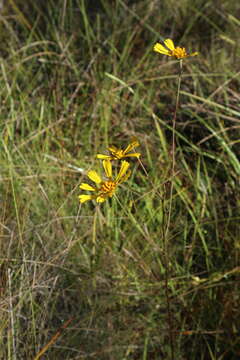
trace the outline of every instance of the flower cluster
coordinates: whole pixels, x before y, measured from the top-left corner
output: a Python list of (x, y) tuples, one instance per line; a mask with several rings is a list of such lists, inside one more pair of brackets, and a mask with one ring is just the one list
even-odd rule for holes
[[(131, 171), (129, 170), (130, 164), (127, 160), (121, 160), (127, 157), (134, 157), (139, 158), (141, 153), (129, 153), (136, 147), (140, 144), (135, 140), (124, 149), (119, 149), (114, 146), (108, 147), (109, 155), (98, 154), (97, 158), (102, 160), (102, 164), (104, 169), (105, 175), (103, 179), (96, 171), (92, 170), (87, 173), (88, 178), (95, 184), (91, 185), (87, 183), (83, 183), (80, 185), (80, 189), (92, 192), (92, 194), (81, 194), (79, 197), (80, 202), (83, 203), (89, 200), (96, 200), (97, 203), (101, 203), (105, 201), (108, 197), (112, 197), (117, 189), (118, 185), (127, 180), (131, 174)], [(119, 171), (116, 176), (113, 176), (113, 169), (112, 162), (115, 160), (120, 160), (121, 162)]]

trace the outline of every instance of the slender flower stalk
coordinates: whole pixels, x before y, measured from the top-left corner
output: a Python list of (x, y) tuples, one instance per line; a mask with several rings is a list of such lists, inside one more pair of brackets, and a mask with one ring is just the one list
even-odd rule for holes
[(167, 308), (169, 327), (170, 340), (171, 348), (171, 359), (174, 360), (175, 358), (175, 343), (174, 345), (173, 320), (171, 314), (171, 308), (169, 290), (169, 279), (171, 275), (171, 271), (169, 257), (169, 233), (172, 213), (173, 201), (174, 182), (176, 162), (176, 131), (177, 113), (179, 106), (180, 91), (182, 75), (182, 71), (183, 59), (191, 56), (195, 56), (199, 53), (196, 52), (192, 53), (187, 53), (185, 49), (186, 48), (176, 47), (171, 39), (166, 39), (164, 42), (166, 48), (159, 43), (155, 44), (154, 51), (155, 51), (168, 56), (173, 57), (179, 60), (179, 69), (177, 91), (175, 109), (172, 122), (172, 160), (171, 173), (172, 177), (170, 191), (169, 207), (166, 219), (166, 224), (163, 231), (164, 233), (164, 240), (165, 266), (166, 270), (165, 277), (165, 289)]
[(179, 69), (177, 91), (176, 100), (174, 113), (172, 123), (172, 132), (173, 130), (172, 139), (172, 166), (171, 173), (172, 177), (170, 189), (170, 195), (169, 208), (166, 221), (166, 227), (164, 231), (165, 232), (164, 236), (165, 244), (164, 243), (165, 251), (166, 269), (165, 286), (167, 302), (167, 306), (169, 326), (170, 333), (171, 351), (171, 356), (172, 360), (176, 359), (175, 358), (175, 352), (174, 347), (175, 349), (173, 330), (173, 321), (171, 315), (170, 303), (169, 290), (169, 279), (171, 275), (171, 270), (169, 264), (169, 232), (172, 213), (173, 199), (174, 182), (176, 162), (176, 129), (177, 113), (179, 106), (180, 95), (180, 91), (182, 76), (182, 64), (183, 60), (181, 58), (179, 62), (180, 67)]
[(113, 160), (120, 160), (127, 157), (134, 157), (139, 158), (141, 154), (139, 153), (128, 153), (132, 150), (140, 145), (138, 141), (134, 140), (124, 149), (120, 149), (114, 146), (107, 147), (111, 155), (97, 154), (97, 158), (99, 159), (112, 161)]
[(112, 169), (112, 165), (110, 160), (103, 160), (103, 165), (106, 177), (106, 179), (102, 179), (97, 172), (92, 170), (88, 172), (87, 177), (96, 184), (93, 186), (87, 183), (83, 183), (80, 185), (80, 189), (90, 191), (94, 193), (92, 195), (88, 194), (83, 194), (79, 196), (80, 203), (83, 203), (89, 200), (96, 200), (97, 203), (101, 203), (105, 201), (108, 197), (112, 197), (117, 189), (118, 185), (125, 181), (130, 176), (131, 172), (130, 170), (128, 171), (130, 164), (126, 161), (122, 161), (120, 169), (115, 179), (113, 179)]
[(154, 48), (154, 51), (171, 57), (175, 57), (177, 59), (181, 59), (189, 57), (198, 55), (198, 52), (188, 53), (184, 47), (175, 47), (174, 43), (171, 39), (167, 39), (164, 41), (165, 47), (162, 44), (158, 43), (155, 44), (153, 50)]

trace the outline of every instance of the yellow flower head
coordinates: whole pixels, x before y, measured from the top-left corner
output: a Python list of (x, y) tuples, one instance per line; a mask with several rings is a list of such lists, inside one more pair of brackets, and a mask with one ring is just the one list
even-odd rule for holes
[(164, 42), (166, 48), (162, 45), (160, 43), (156, 43), (154, 46), (154, 51), (155, 51), (168, 56), (174, 57), (177, 59), (182, 59), (187, 57), (194, 56), (198, 55), (198, 52), (191, 53), (187, 53), (185, 48), (180, 47), (176, 47), (171, 39), (166, 39)]
[(98, 159), (111, 160), (120, 160), (127, 157), (134, 157), (139, 158), (141, 154), (139, 153), (128, 153), (134, 148), (139, 146), (139, 142), (135, 140), (134, 140), (124, 149), (118, 149), (117, 147), (113, 146), (108, 147), (108, 149), (111, 154), (111, 155), (96, 154)]
[(112, 197), (116, 190), (117, 186), (127, 179), (130, 176), (131, 172), (130, 170), (128, 171), (130, 164), (126, 161), (121, 161), (121, 167), (118, 174), (114, 180), (112, 174), (112, 165), (110, 160), (103, 160), (103, 165), (106, 176), (106, 180), (103, 180), (96, 172), (92, 170), (88, 172), (87, 177), (95, 183), (95, 187), (86, 183), (82, 183), (80, 186), (80, 189), (94, 192), (92, 195), (84, 194), (79, 196), (80, 203), (83, 203), (89, 200), (95, 199), (99, 203), (104, 202), (108, 197)]

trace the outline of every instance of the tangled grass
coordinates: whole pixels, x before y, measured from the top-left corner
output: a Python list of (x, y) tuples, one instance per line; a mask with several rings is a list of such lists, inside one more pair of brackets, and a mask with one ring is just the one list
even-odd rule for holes
[[(239, 324), (240, 320), (239, 301), (240, 242), (239, 179), (240, 175), (239, 146), (240, 122), (239, 99), (239, 22), (237, 15), (240, 5), (234, 0), (215, 3), (210, 1), (162, 1), (160, 6), (157, 1), (96, 1), (93, 5), (83, 0), (26, 2), (11, 0), (1, 12), (1, 150), (0, 154), (1, 228), (0, 288), (1, 316), (0, 359), (115, 359), (172, 359), (233, 360), (239, 358)], [(90, 169), (100, 169), (100, 161), (95, 157), (112, 144), (123, 149), (134, 136), (140, 142), (141, 163), (131, 160), (132, 175), (115, 196), (100, 205), (90, 202), (79, 204), (79, 185), (86, 180), (85, 175)], [(175, 109), (179, 69), (177, 60), (153, 53), (153, 45), (170, 37), (178, 44), (199, 52), (198, 56), (184, 60), (175, 129), (172, 122)], [(174, 173), (172, 168), (173, 151), (175, 160)], [(172, 147), (173, 132), (176, 141)]]

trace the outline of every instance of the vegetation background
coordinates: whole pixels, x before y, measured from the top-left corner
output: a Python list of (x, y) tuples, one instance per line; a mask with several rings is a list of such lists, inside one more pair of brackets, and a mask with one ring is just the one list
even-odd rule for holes
[[(210, 1), (206, 0), (157, 1), (145, 0), (91, 0), (33, 1), (10, 0), (1, 3), (0, 24), (1, 138), (0, 211), (0, 359), (72, 359), (137, 359), (196, 359), (227, 360), (240, 359), (240, 294), (239, 289), (240, 257), (239, 196), (240, 160), (239, 59), (240, 3), (235, 0)], [(101, 167), (95, 155), (104, 152), (109, 144), (125, 147), (136, 136), (140, 143), (141, 158), (148, 175), (137, 162), (132, 162), (133, 176), (118, 192), (117, 197), (99, 206), (92, 203), (78, 204), (79, 187), (88, 169)], [(184, 63), (176, 130), (176, 174), (171, 178), (172, 120), (175, 106), (179, 63), (152, 51), (154, 43), (169, 38), (190, 50), (200, 52), (198, 57), (186, 59)], [(166, 239), (166, 220), (169, 213), (169, 185), (173, 182), (173, 205)]]

